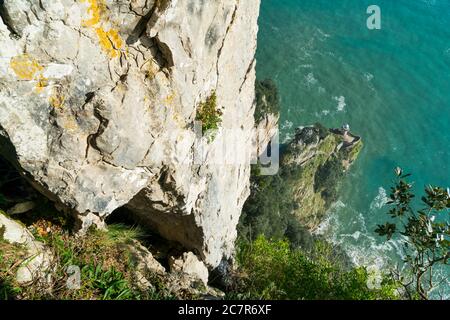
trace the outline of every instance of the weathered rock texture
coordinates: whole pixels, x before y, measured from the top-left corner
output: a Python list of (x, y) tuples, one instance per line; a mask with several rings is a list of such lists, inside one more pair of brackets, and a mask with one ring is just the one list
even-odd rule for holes
[[(67, 209), (79, 214), (85, 226), (93, 222), (101, 224), (103, 218), (125, 204), (143, 220), (167, 238), (178, 241), (198, 254), (210, 266), (216, 266), (222, 258), (231, 255), (236, 234), (235, 229), (243, 203), (248, 196), (249, 164), (254, 123), (253, 112), (257, 23), (259, 0), (129, 0), (5, 0), (0, 2), (0, 147), (4, 156), (12, 162), (33, 182), (34, 186)], [(218, 106), (223, 110), (221, 128), (212, 142), (197, 136), (194, 129), (197, 106), (213, 94), (217, 95)], [(236, 136), (238, 144), (223, 152), (222, 139)], [(200, 146), (203, 158), (196, 162), (196, 151)], [(235, 163), (225, 165), (219, 162), (231, 158)]]
[(197, 257), (191, 252), (185, 252), (182, 256), (177, 258), (175, 257), (169, 257), (169, 265), (172, 272), (179, 272), (184, 273), (197, 278), (201, 280), (204, 284), (206, 286), (208, 282), (208, 276), (209, 274), (207, 269), (203, 262), (199, 261)]
[(278, 132), (279, 114), (267, 114), (262, 120), (257, 123), (256, 130), (256, 151), (258, 156), (265, 152), (267, 147), (273, 138)]

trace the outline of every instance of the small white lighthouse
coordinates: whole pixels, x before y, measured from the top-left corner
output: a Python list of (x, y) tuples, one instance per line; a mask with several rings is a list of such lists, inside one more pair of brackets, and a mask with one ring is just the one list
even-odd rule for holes
[(342, 127), (343, 132), (344, 130), (344, 134), (347, 134), (350, 130), (350, 126), (349, 124), (344, 124)]

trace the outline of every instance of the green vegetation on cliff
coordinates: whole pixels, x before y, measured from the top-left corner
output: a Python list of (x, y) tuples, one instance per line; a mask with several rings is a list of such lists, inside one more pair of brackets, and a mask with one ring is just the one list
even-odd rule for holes
[(298, 130), (294, 139), (285, 146), (281, 156), (281, 163), (279, 173), (273, 176), (260, 176), (258, 167), (253, 168), (251, 179), (251, 194), (244, 207), (239, 226), (240, 235), (253, 239), (262, 234), (269, 238), (281, 239), (287, 236), (293, 245), (307, 245), (310, 241), (306, 229), (314, 229), (322, 221), (327, 210), (333, 202), (337, 200), (338, 190), (348, 167), (356, 158), (362, 146), (362, 141), (347, 148), (342, 146), (343, 140), (342, 136), (331, 132), (319, 124)]
[[(12, 245), (5, 241), (0, 242), (0, 299), (30, 299), (65, 300), (70, 299), (93, 300), (166, 299), (171, 297), (156, 274), (150, 275), (154, 286), (150, 289), (142, 289), (136, 276), (136, 260), (129, 248), (135, 240), (142, 236), (139, 230), (120, 225), (110, 225), (108, 232), (92, 230), (84, 237), (76, 237), (68, 232), (46, 220), (40, 220), (29, 228), (34, 234), (35, 238), (41, 241), (50, 251), (54, 258), (49, 275), (51, 285), (39, 281), (26, 285), (19, 285), (16, 280), (16, 272), (28, 255), (23, 247), (19, 245)], [(79, 284), (72, 288), (68, 284), (79, 280)], [(80, 271), (78, 280), (74, 275)]]
[(241, 279), (239, 284), (230, 297), (234, 298), (257, 299), (321, 300), (355, 300), (398, 299), (396, 283), (381, 275), (370, 273), (364, 268), (353, 268), (349, 270), (345, 270), (334, 256), (333, 249), (325, 242), (316, 242), (313, 248), (308, 251), (292, 248), (288, 242), (283, 240), (271, 241), (260, 235), (254, 242), (241, 242), (238, 247), (237, 259), (240, 266)]
[(278, 114), (280, 110), (278, 91), (277, 87), (273, 81), (269, 79), (261, 80), (257, 80), (255, 84), (256, 106), (254, 116), (256, 123), (260, 122), (267, 114)]
[(196, 117), (196, 120), (201, 122), (202, 126), (202, 131), (204, 132), (212, 130), (217, 130), (221, 122), (222, 111), (218, 108), (217, 103), (217, 97), (214, 91), (207, 99), (198, 106)]

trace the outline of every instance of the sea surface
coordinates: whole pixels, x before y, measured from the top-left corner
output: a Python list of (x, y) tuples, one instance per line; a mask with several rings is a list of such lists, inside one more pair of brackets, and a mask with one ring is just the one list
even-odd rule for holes
[[(365, 147), (344, 183), (340, 199), (332, 208), (328, 219), (321, 226), (320, 231), (332, 241), (341, 245), (357, 264), (384, 268), (401, 258), (400, 240), (384, 242), (373, 232), (377, 225), (388, 220), (386, 202), (390, 187), (394, 180), (393, 169), (398, 166), (411, 173), (416, 192), (421, 193), (426, 184), (450, 187), (450, 0), (262, 0), (257, 57), (257, 75), (259, 79), (272, 78), (279, 87), (282, 107), (280, 124), (283, 141), (293, 134), (293, 128), (320, 122), (329, 127), (340, 127), (347, 122), (354, 133), (363, 137)], [(381, 30), (368, 30), (366, 22), (368, 5), (377, 4), (381, 10)]]

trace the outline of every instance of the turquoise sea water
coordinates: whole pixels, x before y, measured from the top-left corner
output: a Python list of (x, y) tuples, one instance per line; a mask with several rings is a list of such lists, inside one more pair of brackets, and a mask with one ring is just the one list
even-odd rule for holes
[[(412, 173), (416, 191), (421, 191), (427, 183), (450, 187), (450, 0), (262, 0), (257, 58), (257, 78), (273, 78), (279, 86), (282, 106), (281, 119), (282, 137), (287, 138), (295, 127), (320, 122), (330, 127), (338, 127), (349, 122), (353, 132), (364, 137), (365, 148), (344, 184), (341, 199), (331, 211), (329, 219), (321, 226), (321, 231), (336, 243), (340, 243), (358, 264), (384, 266), (387, 257), (397, 258), (400, 252), (396, 240), (385, 244), (373, 232), (377, 224), (387, 220), (386, 194), (393, 180), (393, 168), (399, 166)], [(366, 27), (367, 7), (375, 3), (382, 9), (382, 30), (370, 30)]]

